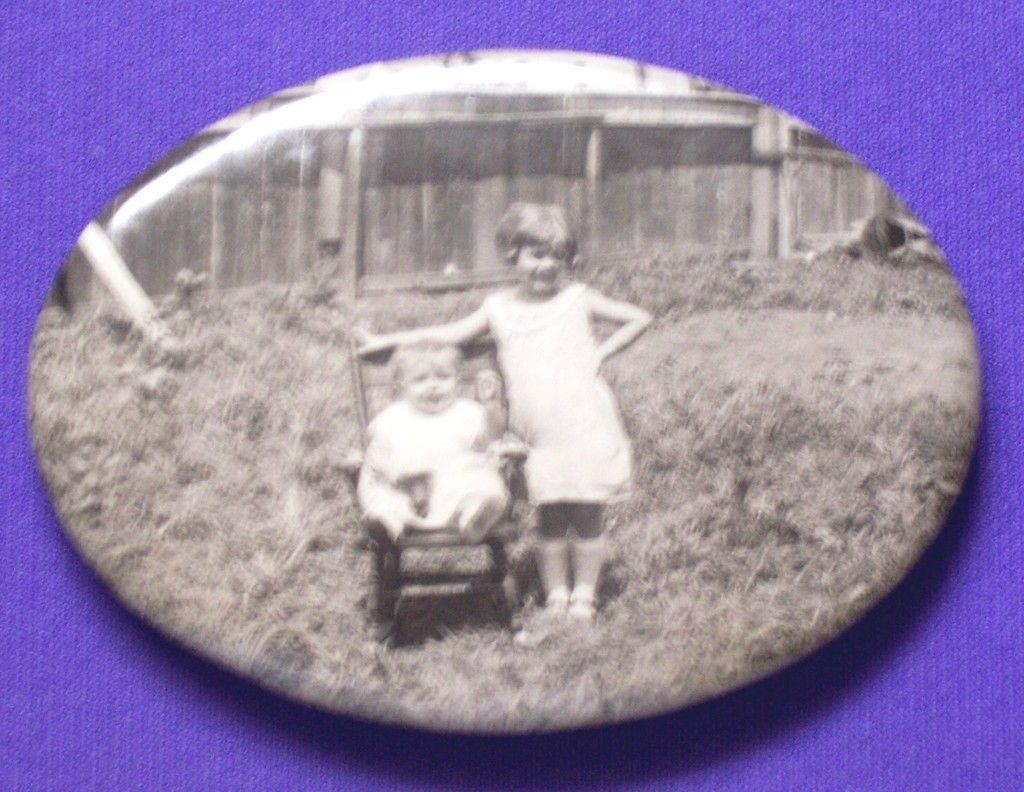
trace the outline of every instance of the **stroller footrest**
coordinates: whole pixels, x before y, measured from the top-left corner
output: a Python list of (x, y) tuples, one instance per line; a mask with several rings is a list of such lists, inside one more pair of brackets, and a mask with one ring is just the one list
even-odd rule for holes
[(474, 584), (488, 585), (496, 582), (490, 570), (484, 570), (473, 572), (445, 572), (441, 571), (421, 572), (410, 571), (402, 574), (401, 583), (403, 589), (407, 586), (436, 586)]

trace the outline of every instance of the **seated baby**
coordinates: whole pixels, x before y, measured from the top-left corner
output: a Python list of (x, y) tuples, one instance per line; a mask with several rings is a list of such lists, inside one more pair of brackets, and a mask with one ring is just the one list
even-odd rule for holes
[(402, 396), (382, 410), (368, 426), (369, 440), (357, 493), (365, 515), (380, 522), (395, 540), (408, 528), (423, 530), (457, 529), (466, 541), (476, 542), (486, 537), (504, 515), (508, 502), (508, 493), (500, 472), (500, 460), (493, 447), (493, 422), (483, 404), (457, 396), (460, 354), (453, 346), (421, 343), (398, 348), (393, 365)]

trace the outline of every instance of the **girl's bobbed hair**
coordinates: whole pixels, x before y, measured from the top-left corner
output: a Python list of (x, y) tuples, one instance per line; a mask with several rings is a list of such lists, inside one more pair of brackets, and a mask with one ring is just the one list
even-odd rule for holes
[(558, 205), (517, 202), (510, 205), (499, 221), (496, 233), (496, 243), (499, 250), (504, 256), (508, 264), (514, 265), (521, 247), (525, 245), (546, 245), (571, 268), (575, 264), (577, 248), (577, 238), (565, 210)]

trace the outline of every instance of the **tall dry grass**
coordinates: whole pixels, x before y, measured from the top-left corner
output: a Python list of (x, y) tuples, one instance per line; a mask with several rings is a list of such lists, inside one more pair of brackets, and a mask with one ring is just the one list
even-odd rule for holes
[[(353, 306), (321, 287), (264, 288), (165, 304), (166, 319), (188, 350), (178, 369), (151, 360), (127, 324), (102, 305), (68, 319), (50, 313), (41, 317), (32, 365), (32, 416), (40, 464), (60, 513), (81, 552), (130, 607), (191, 646), (290, 695), (358, 714), (436, 727), (505, 730), (543, 729), (638, 715), (701, 698), (794, 660), (854, 619), (896, 581), (934, 534), (960, 483), (971, 448), (977, 411), (973, 342), (956, 287), (946, 273), (870, 268), (810, 274), (792, 264), (728, 263), (691, 272), (665, 262), (584, 272), (605, 293), (644, 304), (659, 317), (651, 332), (606, 368), (636, 450), (635, 494), (607, 514), (612, 551), (596, 628), (557, 635), (529, 650), (516, 648), (485, 602), (469, 597), (408, 602), (402, 647), (386, 652), (370, 636), (364, 614), (369, 569), (340, 461), (358, 440), (345, 344), (356, 318), (384, 329), (461, 315), (480, 303), (479, 292), (378, 298)], [(514, 560), (528, 591), (532, 578), (526, 535), (514, 545)]]

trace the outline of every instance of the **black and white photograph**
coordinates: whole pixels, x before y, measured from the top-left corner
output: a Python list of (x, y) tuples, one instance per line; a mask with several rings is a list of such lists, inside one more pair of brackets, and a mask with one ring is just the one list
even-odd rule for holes
[(210, 660), (287, 697), (330, 711), (430, 730), (495, 733), (541, 732), (623, 721), (686, 706), (755, 681), (809, 654), (852, 624), (899, 582), (938, 533), (963, 482), (978, 426), (980, 372), (971, 321), (944, 255), (921, 220), (870, 170), (799, 119), (702, 78), (618, 58), (562, 52), (484, 51), (367, 65), (286, 90), (210, 125), (130, 183), (78, 237), (38, 319), (31, 360), (30, 407), (35, 454), (62, 524), (82, 557), (126, 607), (160, 632)]

